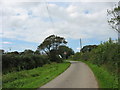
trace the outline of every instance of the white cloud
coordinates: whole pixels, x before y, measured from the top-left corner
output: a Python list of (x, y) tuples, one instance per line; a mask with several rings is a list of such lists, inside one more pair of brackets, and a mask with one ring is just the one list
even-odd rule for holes
[(45, 3), (17, 3), (13, 5), (9, 5), (4, 8), (3, 15), (4, 13), (3, 20), (3, 37), (6, 38), (12, 38), (20, 40), (28, 41), (33, 42), (39, 42), (43, 41), (44, 38), (52, 34), (54, 34), (66, 37), (66, 38), (70, 38), (77, 39), (81, 37), (82, 38), (96, 38), (102, 40), (104, 40), (110, 37), (114, 37), (114, 39), (117, 35), (110, 27), (107, 22), (107, 14), (106, 10), (110, 8), (115, 4), (111, 3), (71, 3), (65, 7), (64, 7), (61, 5), (60, 5), (53, 3), (48, 4), (49, 10), (49, 12), (54, 22), (54, 28), (52, 25), (49, 19), (49, 16), (46, 7)]
[(75, 12), (75, 11), (77, 8), (77, 6), (71, 5), (67, 8), (67, 11), (71, 13), (71, 12)]
[(1, 43), (5, 44), (12, 44), (12, 42), (10, 42), (9, 42), (6, 41)]
[[(118, 2), (120, 0), (46, 0), (48, 2)], [(3, 0), (3, 2), (43, 2), (44, 0)]]

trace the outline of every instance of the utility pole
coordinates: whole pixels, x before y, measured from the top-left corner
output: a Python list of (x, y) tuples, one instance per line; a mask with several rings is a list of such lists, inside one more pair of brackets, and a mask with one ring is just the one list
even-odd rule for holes
[(11, 47), (9, 47), (9, 51), (11, 51)]
[(82, 48), (82, 42), (80, 37), (80, 52)]
[[(119, 24), (118, 24), (118, 44), (120, 44), (120, 22), (119, 22)], [(118, 2), (118, 5), (120, 7), (120, 1)], [(118, 15), (120, 17), (120, 13)], [(120, 21), (120, 20), (119, 20)]]

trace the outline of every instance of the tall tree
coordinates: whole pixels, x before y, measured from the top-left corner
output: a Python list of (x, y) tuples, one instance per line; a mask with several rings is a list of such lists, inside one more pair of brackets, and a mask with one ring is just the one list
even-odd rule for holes
[(88, 46), (84, 46), (81, 50), (81, 52), (86, 53), (84, 52), (89, 52), (93, 49), (99, 47), (96, 45), (86, 45)]
[[(55, 58), (57, 54), (58, 56), (58, 53), (57, 52), (60, 45), (64, 45), (68, 43), (67, 42), (64, 37), (54, 36), (56, 35), (50, 35), (49, 37), (45, 38), (45, 40), (38, 46), (38, 50), (43, 51), (44, 51), (52, 60), (54, 56)], [(51, 56), (52, 56), (52, 57), (51, 57)]]
[(59, 50), (59, 53), (62, 57), (63, 58), (67, 59), (69, 56), (74, 55), (74, 51), (70, 48), (68, 46), (62, 45), (61, 47), (60, 45), (58, 52)]
[(120, 44), (120, 0), (117, 7), (116, 5), (115, 8), (112, 9), (107, 11), (109, 16), (111, 17), (108, 19), (108, 21), (109, 25), (118, 32), (118, 41)]
[(33, 51), (29, 49), (25, 49), (27, 50), (23, 50), (25, 51), (20, 54), (34, 54), (34, 51)]

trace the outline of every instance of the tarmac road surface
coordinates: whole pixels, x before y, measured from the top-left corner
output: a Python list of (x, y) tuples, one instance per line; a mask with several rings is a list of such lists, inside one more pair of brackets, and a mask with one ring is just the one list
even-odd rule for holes
[(90, 68), (84, 63), (79, 61), (69, 61), (71, 62), (71, 66), (64, 72), (54, 79), (41, 87), (39, 88), (98, 88), (98, 84), (94, 75)]

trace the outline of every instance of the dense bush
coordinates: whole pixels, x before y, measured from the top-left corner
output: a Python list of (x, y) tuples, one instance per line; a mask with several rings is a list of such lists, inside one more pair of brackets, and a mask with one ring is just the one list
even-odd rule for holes
[(71, 55), (74, 55), (74, 51), (70, 48), (68, 46), (62, 45), (60, 47), (59, 45), (58, 51), (59, 53), (57, 54), (62, 55), (60, 56), (64, 59), (68, 59)]
[(99, 47), (90, 52), (90, 56), (91, 56), (89, 59), (92, 63), (97, 64), (98, 66), (102, 66), (101, 65), (107, 68), (110, 72), (117, 73), (118, 71), (119, 66), (118, 66), (120, 63), (120, 45), (117, 43), (113, 43), (112, 39), (111, 41), (110, 39), (109, 41), (102, 44), (98, 46)]
[(51, 63), (50, 62), (48, 57), (44, 55), (30, 54), (22, 54), (24, 55), (16, 54), (17, 55), (11, 54), (3, 54), (2, 57), (2, 65), (3, 73), (6, 73), (15, 71), (26, 70), (34, 68), (39, 67), (47, 63)]
[(90, 52), (84, 52), (86, 53), (78, 52), (77, 53), (69, 58), (69, 59), (78, 60), (89, 60), (90, 54)]
[(111, 39), (109, 41), (102, 43), (95, 48), (90, 51), (91, 52), (86, 52), (76, 53), (72, 58), (72, 59), (77, 60), (88, 60), (94, 64), (96, 64), (96, 65), (105, 67), (108, 71), (113, 73), (114, 75), (116, 72), (116, 75), (120, 73), (120, 45), (118, 43), (114, 43)]
[[(79, 52), (75, 54), (75, 55), (70, 58), (70, 59), (77, 60), (83, 60), (88, 61), (100, 67), (103, 67), (104, 68), (111, 74), (115, 77), (116, 77), (117, 80), (120, 85), (120, 44), (116, 43), (115, 43), (110, 39), (109, 41), (102, 43), (95, 48), (88, 52), (88, 51), (83, 52)], [(103, 73), (102, 71), (101, 73)]]
[(82, 53), (76, 52), (78, 53), (76, 53), (73, 55), (69, 57), (69, 59), (78, 60), (80, 60), (81, 56)]
[(86, 46), (85, 46), (81, 49), (81, 52), (85, 53), (83, 52), (89, 52), (95, 48), (97, 48), (97, 45), (88, 45)]
[(49, 55), (50, 61), (59, 63), (63, 61), (63, 59), (59, 57), (58, 52), (59, 51), (53, 50), (50, 51), (50, 57)]

